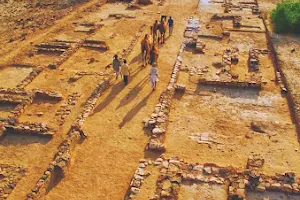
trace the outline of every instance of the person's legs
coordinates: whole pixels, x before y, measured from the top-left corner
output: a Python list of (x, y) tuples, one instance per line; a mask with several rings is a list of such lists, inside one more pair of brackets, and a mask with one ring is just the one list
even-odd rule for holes
[(152, 74), (150, 77), (150, 83), (152, 90), (155, 90), (155, 78)]
[(117, 71), (116, 74), (116, 79), (118, 79), (119, 74), (120, 76), (120, 71)]
[(143, 66), (146, 66), (147, 65), (146, 62), (147, 53), (148, 52), (144, 51), (142, 53), (142, 58)]
[(173, 31), (173, 26), (169, 26), (169, 36), (171, 36)]
[(128, 76), (124, 75), (124, 82), (126, 86), (128, 83)]
[(150, 84), (153, 91), (154, 85), (152, 78), (150, 76)]

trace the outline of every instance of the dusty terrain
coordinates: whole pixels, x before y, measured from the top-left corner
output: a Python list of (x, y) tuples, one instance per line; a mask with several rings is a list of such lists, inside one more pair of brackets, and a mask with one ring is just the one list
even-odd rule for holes
[[(215, 14), (223, 15), (226, 1), (170, 0), (153, 0), (153, 4), (128, 9), (128, 3), (109, 3), (99, 0), (88, 1), (64, 6), (52, 3), (36, 6), (31, 2), (16, 2), (0, 3), (1, 44), (0, 63), (0, 199), (18, 200), (23, 199), (106, 199), (110, 200), (127, 199), (143, 200), (148, 199), (212, 200), (239, 199), (259, 200), (268, 199), (300, 199), (300, 170), (297, 116), (299, 98), (298, 94), (299, 36), (273, 34), (271, 25), (266, 13), (276, 5), (274, 0), (259, 0), (258, 5), (264, 18), (252, 13), (250, 6), (257, 5), (255, 1), (232, 1), (228, 4), (230, 19), (212, 19)], [(142, 67), (140, 43), (146, 34), (150, 34), (150, 26), (163, 15), (172, 16), (175, 22), (173, 36), (168, 35), (165, 44), (160, 44), (158, 61), (159, 81), (155, 92), (150, 87), (149, 74), (150, 66)], [(125, 86), (120, 78), (116, 80), (110, 64), (115, 53), (127, 59), (131, 69), (129, 84)], [(249, 49), (257, 50), (258, 70), (253, 70), (249, 64)], [(109, 48), (86, 47), (88, 41), (104, 42)], [(156, 152), (150, 145), (153, 140), (161, 142)], [(54, 48), (55, 53), (44, 52), (44, 44)], [(271, 48), (267, 34), (271, 34), (276, 53)], [(205, 45), (203, 54), (197, 50), (199, 42)], [(284, 83), (278, 80), (278, 66)], [(237, 18), (242, 26), (238, 27), (233, 23)], [(156, 129), (150, 124), (155, 121)], [(238, 61), (232, 61), (237, 54)], [(246, 8), (236, 8), (237, 4)], [(260, 163), (255, 167), (252, 162)]]

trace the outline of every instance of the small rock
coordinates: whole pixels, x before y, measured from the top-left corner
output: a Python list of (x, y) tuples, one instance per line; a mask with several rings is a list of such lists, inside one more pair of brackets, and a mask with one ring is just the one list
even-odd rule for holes
[(171, 194), (167, 191), (163, 190), (161, 193), (161, 197), (169, 197), (170, 195)]
[(162, 189), (165, 190), (169, 190), (167, 189), (171, 188), (172, 185), (170, 181), (168, 180), (164, 181), (163, 184)]
[(163, 167), (168, 168), (169, 164), (169, 162), (167, 161), (163, 161), (162, 163)]
[(204, 167), (204, 172), (208, 174), (211, 174), (212, 172), (211, 167)]
[(137, 194), (140, 190), (140, 189), (135, 187), (131, 187), (130, 191), (135, 194)]

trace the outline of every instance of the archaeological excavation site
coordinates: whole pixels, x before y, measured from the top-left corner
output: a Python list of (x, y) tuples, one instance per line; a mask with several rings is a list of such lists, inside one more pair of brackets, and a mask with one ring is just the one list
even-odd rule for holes
[[(300, 200), (300, 79), (300, 0), (201, 0), (12, 0), (0, 0), (0, 200)], [(291, 23), (285, 22), (289, 17), (276, 17), (277, 13), (290, 14), (299, 17)]]

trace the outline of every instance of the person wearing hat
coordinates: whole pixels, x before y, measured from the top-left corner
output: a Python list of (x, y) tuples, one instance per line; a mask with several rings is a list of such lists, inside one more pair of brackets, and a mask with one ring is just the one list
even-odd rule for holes
[(149, 73), (150, 77), (150, 83), (153, 91), (154, 90), (156, 89), (156, 84), (158, 80), (158, 71), (156, 62), (154, 62), (150, 70), (150, 75)]

